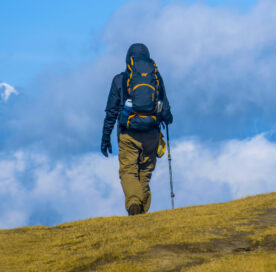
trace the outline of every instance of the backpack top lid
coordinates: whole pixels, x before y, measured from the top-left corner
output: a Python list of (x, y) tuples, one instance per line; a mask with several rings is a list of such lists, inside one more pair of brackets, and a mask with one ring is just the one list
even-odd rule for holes
[(145, 58), (140, 58), (136, 59), (135, 57), (134, 61), (134, 65), (135, 71), (142, 74), (143, 73), (149, 74), (150, 73), (154, 72), (155, 68), (154, 63), (151, 59)]

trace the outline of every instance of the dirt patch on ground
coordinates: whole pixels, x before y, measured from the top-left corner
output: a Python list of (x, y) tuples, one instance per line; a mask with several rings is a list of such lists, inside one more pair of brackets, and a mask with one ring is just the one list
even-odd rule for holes
[(276, 248), (276, 235), (269, 235), (265, 236), (264, 240), (260, 242), (259, 247), (261, 247), (265, 250), (270, 251), (274, 250), (275, 252)]
[(184, 252), (187, 253), (210, 253), (231, 252), (250, 251), (256, 248), (253, 244), (253, 240), (248, 239), (247, 237), (250, 233), (239, 232), (241, 233), (236, 233), (228, 237), (224, 238), (210, 239), (210, 242), (196, 243), (175, 244), (163, 245), (158, 245), (150, 249), (151, 254), (159, 254), (163, 251), (171, 252), (175, 254), (179, 254)]
[[(228, 234), (227, 237), (223, 238), (210, 239), (208, 242), (196, 243), (168, 244), (157, 245), (150, 248), (147, 252), (139, 254), (138, 256), (129, 256), (125, 252), (125, 256), (121, 256), (120, 260), (130, 261), (137, 264), (149, 261), (158, 262), (160, 268), (155, 271), (163, 272), (165, 271), (176, 272), (182, 271), (181, 269), (204, 264), (209, 262), (211, 258), (218, 258), (230, 254), (238, 254), (242, 252), (246, 252), (258, 250), (271, 251), (276, 249), (276, 235), (267, 235), (262, 241), (257, 243), (253, 240), (249, 238), (252, 233), (250, 232), (236, 232), (235, 230), (227, 229)], [(249, 225), (254, 225), (258, 228), (264, 228), (276, 224), (276, 208), (268, 208), (253, 221)], [(89, 271), (96, 271), (98, 268), (111, 263), (119, 261), (119, 258), (112, 256), (104, 256), (94, 261), (88, 266), (70, 272)], [(210, 231), (219, 235), (221, 235), (223, 230), (218, 229), (214, 229)]]
[(275, 225), (276, 223), (276, 208), (268, 208), (265, 212), (259, 215), (259, 224), (264, 226), (271, 225)]
[[(252, 240), (241, 240), (241, 235), (233, 235), (233, 237), (222, 239), (211, 239), (210, 242), (200, 243), (171, 244), (163, 245), (158, 245), (151, 248), (146, 253), (142, 253), (137, 256), (126, 256), (120, 259), (137, 263), (142, 263), (148, 260), (154, 261), (158, 260), (159, 266), (163, 268), (155, 271), (166, 271), (177, 272), (181, 271), (181, 269), (193, 266), (201, 265), (209, 261), (211, 257), (220, 257), (224, 254), (255, 250), (256, 246), (253, 246)], [(97, 267), (103, 266), (110, 263), (118, 261), (118, 259), (110, 256), (104, 256), (95, 261), (89, 267), (84, 267), (83, 269), (79, 269), (71, 272), (84, 271), (96, 271)]]

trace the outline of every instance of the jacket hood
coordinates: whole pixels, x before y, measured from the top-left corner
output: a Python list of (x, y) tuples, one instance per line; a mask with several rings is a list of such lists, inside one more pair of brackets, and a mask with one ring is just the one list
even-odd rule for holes
[(129, 47), (126, 58), (126, 63), (127, 65), (130, 61), (130, 57), (133, 56), (134, 58), (137, 57), (141, 57), (150, 58), (150, 54), (148, 49), (145, 44), (140, 43), (136, 43), (134, 44), (133, 44)]

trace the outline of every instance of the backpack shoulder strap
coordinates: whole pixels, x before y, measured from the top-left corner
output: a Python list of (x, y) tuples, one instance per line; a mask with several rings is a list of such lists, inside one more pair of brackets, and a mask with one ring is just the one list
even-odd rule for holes
[(126, 82), (127, 82), (127, 74), (126, 72), (122, 72), (120, 75), (120, 106), (123, 107), (127, 98), (128, 98)]

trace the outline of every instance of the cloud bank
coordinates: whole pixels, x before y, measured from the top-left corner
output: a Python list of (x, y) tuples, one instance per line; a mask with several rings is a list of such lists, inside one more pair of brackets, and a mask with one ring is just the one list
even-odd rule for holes
[(118, 215), (123, 213), (123, 197), (117, 171), (118, 165), (117, 158), (114, 157), (107, 161), (99, 155), (95, 153), (91, 153), (81, 157), (75, 157), (71, 160), (66, 162), (53, 163), (50, 158), (37, 153), (33, 153), (26, 151), (20, 151), (10, 154), (1, 154), (0, 165), (1, 170), (0, 177), (0, 228), (6, 228), (19, 226), (39, 224), (48, 225), (90, 217), (108, 215)]
[[(0, 174), (0, 228), (5, 228), (35, 224), (52, 225), (64, 222), (91, 217), (117, 215), (126, 215), (124, 208), (124, 199), (118, 175), (118, 160), (116, 156), (111, 156), (108, 160), (96, 153), (88, 153), (84, 156), (76, 157), (66, 162), (53, 163), (50, 158), (39, 154), (26, 151), (20, 151), (8, 155), (0, 153), (0, 166), (2, 170)], [(233, 140), (219, 144), (202, 143), (195, 139), (183, 139), (173, 143), (172, 156), (174, 190), (176, 195), (175, 202), (177, 208), (187, 205), (201, 204), (224, 201), (255, 194), (276, 191), (276, 144), (266, 140), (265, 135), (261, 134), (244, 140)], [(158, 163), (151, 182), (152, 193), (153, 197), (151, 211), (170, 209), (170, 192), (167, 157), (165, 156)]]
[[(220, 144), (208, 143), (202, 143), (195, 139), (189, 140), (181, 140), (176, 142), (173, 149), (173, 168), (176, 198), (176, 202), (178, 206), (199, 204), (226, 201), (254, 194), (271, 192), (276, 190), (275, 168), (276, 158), (275, 160), (276, 147), (275, 143), (268, 141), (263, 133), (252, 138), (248, 138), (243, 140), (231, 140)], [(169, 180), (166, 157), (159, 164), (157, 173), (155, 179), (155, 185), (162, 188), (167, 187), (167, 191), (166, 195), (169, 199)], [(163, 188), (158, 196), (158, 204), (162, 203), (162, 198), (159, 196), (165, 197)], [(169, 203), (166, 203), (167, 208)]]

